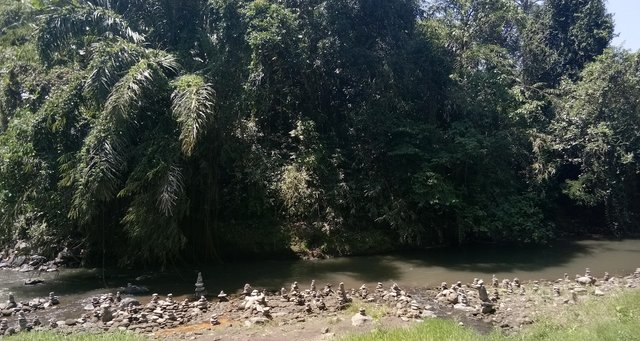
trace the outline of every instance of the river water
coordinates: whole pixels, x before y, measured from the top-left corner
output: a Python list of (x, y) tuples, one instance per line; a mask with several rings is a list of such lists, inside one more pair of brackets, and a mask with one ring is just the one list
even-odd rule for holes
[[(612, 275), (622, 275), (630, 273), (640, 266), (640, 240), (604, 241), (559, 242), (545, 247), (525, 247), (481, 246), (450, 249), (436, 249), (404, 254), (329, 259), (317, 261), (289, 260), (265, 260), (209, 266), (172, 268), (163, 272), (146, 273), (117, 269), (106, 270), (103, 276), (102, 270), (80, 269), (69, 269), (56, 273), (37, 274), (16, 272), (12, 270), (0, 270), (0, 301), (5, 301), (9, 292), (13, 292), (19, 302), (46, 296), (53, 290), (62, 302), (60, 310), (45, 313), (49, 317), (78, 317), (85, 300), (93, 295), (115, 291), (129, 282), (146, 287), (162, 296), (172, 292), (178, 298), (192, 295), (197, 272), (201, 270), (207, 290), (216, 294), (221, 290), (230, 293), (239, 292), (245, 283), (249, 283), (255, 288), (277, 289), (281, 287), (288, 287), (296, 280), (304, 290), (314, 278), (318, 287), (331, 282), (334, 286), (343, 281), (347, 288), (357, 288), (365, 282), (372, 289), (377, 282), (383, 282), (387, 288), (392, 282), (396, 282), (402, 287), (435, 287), (444, 281), (450, 283), (457, 281), (470, 282), (476, 277), (489, 281), (494, 273), (500, 279), (518, 277), (522, 281), (543, 279), (552, 280), (562, 277), (566, 271), (572, 278), (576, 274), (584, 274), (585, 268), (590, 268), (593, 275), (600, 277), (607, 271)], [(24, 280), (36, 276), (45, 280), (44, 284), (28, 287), (23, 285)], [(141, 297), (142, 302), (149, 297)]]

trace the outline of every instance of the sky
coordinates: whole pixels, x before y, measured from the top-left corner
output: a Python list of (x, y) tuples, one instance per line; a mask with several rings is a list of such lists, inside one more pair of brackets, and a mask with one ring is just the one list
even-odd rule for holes
[(613, 44), (615, 46), (623, 46), (624, 48), (636, 51), (640, 50), (640, 0), (608, 0), (608, 11), (614, 15), (615, 25), (615, 33), (620, 35), (614, 39)]

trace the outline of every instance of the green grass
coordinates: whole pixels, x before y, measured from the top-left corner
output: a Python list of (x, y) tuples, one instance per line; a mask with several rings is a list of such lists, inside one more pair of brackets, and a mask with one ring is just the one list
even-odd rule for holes
[(27, 333), (20, 333), (5, 339), (9, 341), (22, 341), (20, 340), (29, 341), (139, 341), (148, 340), (143, 337), (135, 334), (117, 333), (92, 334), (88, 333), (82, 333), (66, 334), (51, 332), (29, 332)]
[(367, 315), (373, 318), (374, 321), (380, 320), (383, 316), (390, 314), (391, 310), (387, 305), (365, 302), (361, 300), (356, 298), (348, 307), (345, 311), (347, 316), (351, 316), (359, 312), (359, 308), (361, 307), (365, 308)]
[(516, 335), (510, 336), (505, 336), (496, 331), (489, 335), (480, 335), (470, 329), (459, 326), (453, 321), (437, 319), (425, 321), (417, 326), (404, 329), (378, 330), (365, 334), (353, 335), (346, 337), (341, 341), (365, 341), (378, 340), (382, 341), (431, 340), (446, 340), (465, 341), (469, 340), (490, 341), (514, 341), (559, 340), (566, 341), (613, 340), (617, 341), (632, 340), (640, 340), (640, 291), (622, 293), (611, 297), (595, 299), (583, 304), (550, 308), (546, 315), (533, 325)]

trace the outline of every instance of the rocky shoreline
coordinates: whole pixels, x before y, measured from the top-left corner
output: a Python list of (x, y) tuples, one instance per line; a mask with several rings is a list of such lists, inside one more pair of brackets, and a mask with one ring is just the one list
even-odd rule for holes
[[(0, 251), (0, 269), (8, 269), (23, 272), (32, 272), (45, 273), (58, 272), (60, 267), (79, 266), (81, 263), (81, 255), (74, 254), (67, 246), (57, 253), (56, 257), (52, 259), (41, 255), (33, 249), (31, 245), (26, 241), (17, 241), (12, 247), (8, 247)], [(35, 281), (32, 283), (24, 283), (28, 285), (38, 284), (42, 282)]]
[[(87, 298), (84, 307), (85, 313), (73, 319), (40, 321), (39, 312), (52, 309), (63, 301), (52, 293), (47, 297), (19, 303), (11, 294), (6, 303), (0, 305), (0, 313), (4, 316), (0, 322), (0, 335), (11, 335), (15, 333), (42, 330), (56, 330), (64, 333), (129, 331), (151, 336), (172, 335), (172, 330), (192, 326), (212, 332), (224, 333), (231, 330), (229, 326), (244, 328), (260, 325), (284, 327), (301, 325), (313, 321), (330, 319), (341, 321), (351, 316), (351, 325), (355, 327), (366, 326), (375, 320), (368, 314), (368, 309), (375, 309), (378, 315), (399, 324), (439, 317), (451, 318), (482, 331), (499, 328), (508, 333), (516, 332), (524, 326), (534, 323), (545, 307), (559, 307), (576, 304), (590, 297), (603, 296), (619, 291), (640, 286), (640, 267), (634, 273), (626, 276), (610, 276), (607, 272), (598, 278), (588, 270), (572, 279), (567, 273), (556, 281), (536, 281), (522, 282), (517, 279), (499, 279), (494, 276), (488, 284), (477, 278), (468, 283), (443, 283), (437, 288), (419, 288), (403, 290), (397, 283), (386, 284), (380, 283), (375, 287), (344, 288), (344, 284), (316, 286), (315, 280), (304, 287), (296, 282), (278, 291), (269, 291), (246, 284), (240, 294), (228, 295), (224, 292), (207, 296), (202, 274), (198, 274), (193, 297), (177, 300), (170, 294), (163, 298), (155, 293), (146, 303), (124, 293), (143, 293), (145, 288), (129, 285), (118, 292)], [(329, 336), (328, 327), (322, 331)], [(175, 335), (184, 337), (183, 332)]]

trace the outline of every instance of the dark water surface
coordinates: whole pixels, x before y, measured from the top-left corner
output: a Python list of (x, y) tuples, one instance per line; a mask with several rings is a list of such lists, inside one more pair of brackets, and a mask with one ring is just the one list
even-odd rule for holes
[(346, 288), (356, 288), (365, 283), (373, 287), (380, 280), (387, 288), (393, 281), (404, 287), (434, 287), (445, 281), (450, 283), (455, 281), (470, 282), (476, 277), (489, 281), (493, 273), (499, 278), (518, 278), (522, 280), (554, 279), (561, 278), (566, 271), (572, 278), (576, 274), (583, 274), (586, 267), (590, 268), (593, 274), (599, 277), (606, 271), (613, 275), (622, 275), (630, 273), (640, 266), (640, 240), (606, 241), (591, 241), (561, 242), (545, 247), (514, 247), (492, 246), (449, 249), (436, 249), (407, 254), (328, 259), (319, 261), (285, 260), (272, 261), (266, 260), (210, 266), (171, 268), (164, 272), (148, 273), (116, 269), (107, 270), (104, 281), (101, 270), (77, 269), (62, 270), (59, 274), (42, 274), (37, 276), (45, 280), (45, 284), (29, 287), (23, 285), (24, 280), (38, 275), (31, 273), (21, 273), (11, 270), (0, 270), (0, 301), (6, 301), (8, 292), (13, 292), (19, 302), (38, 297), (45, 297), (51, 290), (60, 296), (61, 308), (53, 315), (79, 316), (83, 301), (93, 295), (115, 291), (129, 282), (148, 287), (150, 291), (165, 295), (172, 292), (177, 297), (192, 295), (197, 272), (202, 271), (206, 287), (211, 294), (224, 290), (228, 293), (238, 292), (246, 282), (257, 288), (275, 289), (289, 286), (294, 281), (298, 281), (304, 290), (314, 278), (319, 288), (327, 283), (337, 284), (344, 281)]

